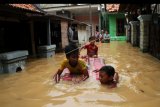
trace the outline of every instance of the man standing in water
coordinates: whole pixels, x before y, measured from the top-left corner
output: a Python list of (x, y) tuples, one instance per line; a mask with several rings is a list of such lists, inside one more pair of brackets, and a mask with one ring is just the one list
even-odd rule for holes
[(69, 24), (68, 34), (68, 38), (70, 43), (73, 44), (77, 45), (78, 47), (78, 33), (77, 28), (70, 25)]

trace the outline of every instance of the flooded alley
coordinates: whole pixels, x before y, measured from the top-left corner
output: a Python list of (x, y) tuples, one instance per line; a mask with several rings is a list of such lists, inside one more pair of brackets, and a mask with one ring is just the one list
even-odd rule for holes
[[(69, 107), (67, 106), (74, 107), (116, 107), (158, 107), (160, 104), (160, 85), (158, 85), (160, 81), (160, 60), (159, 60), (147, 53), (142, 53), (138, 47), (134, 47), (129, 43), (125, 41), (112, 41), (109, 43), (96, 43), (99, 48), (99, 57), (104, 57), (106, 65), (112, 65), (119, 74), (120, 78), (119, 82), (117, 87), (110, 89), (105, 86), (101, 85), (99, 81), (95, 80), (91, 77), (85, 81), (78, 84), (75, 84), (67, 82), (62, 82), (55, 84), (52, 77), (59, 67), (60, 67), (61, 63), (65, 57), (65, 53), (59, 53), (54, 56), (50, 58), (44, 58), (33, 60), (31, 59), (27, 61), (26, 69), (21, 72), (10, 74), (4, 74), (0, 75), (0, 106), (3, 107)], [(80, 55), (85, 55), (87, 50), (83, 50)]]

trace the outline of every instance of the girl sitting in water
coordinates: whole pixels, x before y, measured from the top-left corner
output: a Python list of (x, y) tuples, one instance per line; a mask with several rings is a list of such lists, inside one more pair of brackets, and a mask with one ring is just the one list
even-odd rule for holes
[(101, 83), (102, 84), (108, 85), (110, 87), (108, 88), (112, 88), (116, 87), (119, 80), (119, 77), (117, 72), (115, 72), (115, 70), (112, 66), (106, 65), (107, 66), (103, 66), (99, 71), (99, 80)]

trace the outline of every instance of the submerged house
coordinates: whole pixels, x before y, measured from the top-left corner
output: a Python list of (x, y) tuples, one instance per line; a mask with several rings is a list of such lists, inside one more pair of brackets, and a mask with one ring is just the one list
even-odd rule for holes
[(119, 8), (120, 4), (106, 4), (106, 11), (102, 12), (101, 13), (101, 29), (105, 31), (108, 31), (110, 35), (111, 40), (126, 40), (125, 30), (124, 26), (126, 22), (124, 13), (122, 12), (117, 11), (119, 10)]
[[(80, 22), (83, 22), (80, 24), (79, 22), (79, 26), (80, 25), (84, 27), (77, 27), (81, 29), (80, 31), (81, 32), (82, 32), (81, 30), (84, 29), (82, 35), (83, 34), (84, 34), (85, 30), (87, 30), (87, 34), (85, 32), (85, 34), (88, 37), (82, 37), (78, 36), (80, 37), (79, 43), (80, 42), (81, 44), (82, 40), (86, 40), (86, 38), (90, 38), (89, 37), (94, 35), (95, 31), (98, 29), (99, 23), (99, 18), (98, 14), (99, 14), (98, 8), (99, 4), (91, 4), (93, 5), (85, 4), (40, 4), (39, 7), (43, 9), (45, 11), (51, 14), (59, 15), (70, 18), (76, 20)], [(73, 25), (74, 26), (76, 26), (74, 22)], [(86, 25), (86, 27), (83, 26)], [(85, 24), (81, 24), (83, 23), (84, 23)], [(80, 35), (82, 34), (78, 34)]]
[(31, 23), (28, 17), (30, 15), (43, 15), (43, 12), (39, 11), (36, 7), (30, 4), (1, 4), (0, 7), (0, 73), (11, 73), (20, 71), (25, 68), (25, 60), (29, 57), (27, 56), (32, 54), (33, 38), (31, 35)]
[(30, 18), (33, 20), (34, 24), (34, 35), (36, 39), (35, 40), (36, 43), (34, 43), (38, 46), (49, 46), (55, 44), (56, 46), (56, 51), (58, 52), (62, 50), (63, 50), (64, 47), (69, 43), (68, 40), (68, 24), (73, 20), (69, 18), (65, 18), (60, 16), (48, 14), (43, 15), (45, 16), (31, 16)]
[[(61, 33), (63, 36), (63, 34), (67, 35), (67, 30), (65, 32), (60, 29), (67, 29), (67, 27), (69, 26), (64, 26), (65, 24), (68, 25), (68, 19), (58, 16), (46, 15), (46, 13), (35, 6), (37, 5), (29, 4), (9, 4), (3, 5), (5, 4), (1, 5), (0, 6), (0, 12), (1, 10), (0, 19), (0, 53), (8, 52), (18, 50), (27, 50), (29, 53), (29, 57), (37, 57), (38, 55), (42, 53), (39, 51), (39, 47), (45, 48), (45, 50), (43, 51), (47, 51), (46, 49), (54, 48), (54, 50), (56, 46), (49, 46), (56, 44), (57, 46), (57, 50), (60, 46), (59, 43), (64, 43), (63, 45), (68, 44), (65, 42), (61, 41)], [(44, 52), (44, 55), (48, 53)], [(54, 54), (53, 52), (50, 54)], [(66, 23), (63, 22), (67, 21), (66, 22)]]
[(32, 48), (33, 46), (31, 32), (31, 24), (30, 20), (28, 16), (35, 15), (43, 15), (44, 13), (38, 10), (34, 5), (28, 4), (1, 4), (0, 7), (0, 53), (12, 51), (19, 50), (28, 50), (30, 55), (33, 53)]
[(126, 35), (128, 39), (129, 37), (128, 42), (129, 42), (134, 46), (138, 46), (142, 52), (147, 52), (154, 56), (155, 57), (159, 59), (160, 59), (160, 35), (160, 4), (121, 4), (120, 7), (119, 11), (122, 12), (124, 12), (126, 17), (127, 22), (125, 26), (126, 28)]
[(78, 28), (82, 26), (86, 26), (86, 24), (73, 20), (75, 19), (67, 18), (62, 16), (49, 14), (45, 12), (39, 8), (35, 5), (31, 4), (1, 4), (0, 7), (0, 72), (10, 72), (14, 71), (15, 72), (19, 70), (20, 69), (24, 68), (26, 58), (41, 57), (50, 57), (54, 55), (55, 53), (55, 48), (57, 52), (62, 50), (63, 52), (63, 48), (68, 44), (69, 44), (68, 37), (68, 27), (69, 23), (74, 22), (77, 26)]
[[(54, 52), (50, 53), (50, 52), (52, 48), (52, 52), (56, 47), (56, 52), (63, 50), (64, 47), (69, 43), (68, 38), (68, 25), (73, 22), (78, 28), (80, 33), (84, 34), (84, 29), (86, 32), (86, 26), (89, 26), (88, 25), (82, 22), (77, 21), (73, 19), (58, 15), (49, 14), (45, 12), (39, 8), (35, 5), (31, 4), (9, 4), (3, 5), (5, 4), (1, 5), (0, 6), (0, 24), (0, 53), (8, 52), (18, 50), (28, 50), (29, 54), (29, 57), (37, 57), (42, 56), (46, 57), (53, 56), (51, 55), (55, 53)], [(81, 41), (81, 39), (83, 37), (79, 37)], [(45, 54), (43, 55), (39, 55), (43, 53)], [(85, 36), (87, 35), (85, 31)]]

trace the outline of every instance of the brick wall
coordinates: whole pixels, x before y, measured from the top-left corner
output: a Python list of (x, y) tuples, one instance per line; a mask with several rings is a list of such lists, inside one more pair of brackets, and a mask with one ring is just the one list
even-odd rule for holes
[[(98, 27), (99, 23), (99, 16), (97, 15), (92, 15), (92, 35), (93, 35), (96, 29), (96, 24)], [(90, 19), (89, 15), (84, 15), (86, 16), (82, 15), (84, 16), (75, 16), (75, 19), (81, 21), (82, 22), (86, 22), (84, 23), (90, 24)]]
[(140, 19), (140, 48), (142, 52), (148, 52), (149, 50), (149, 24), (150, 26), (151, 15), (140, 15), (141, 16), (138, 16), (139, 21)]
[(61, 34), (62, 44), (62, 48), (63, 48), (67, 45), (69, 44), (67, 32), (68, 32), (68, 22), (66, 21), (61, 21)]
[(133, 46), (134, 46), (138, 45), (136, 44), (137, 42), (137, 35), (138, 37), (137, 32), (136, 26), (137, 28), (138, 21), (130, 21), (131, 27), (131, 42)]
[(140, 24), (140, 47), (143, 52), (148, 52), (149, 40), (149, 21), (141, 21)]

